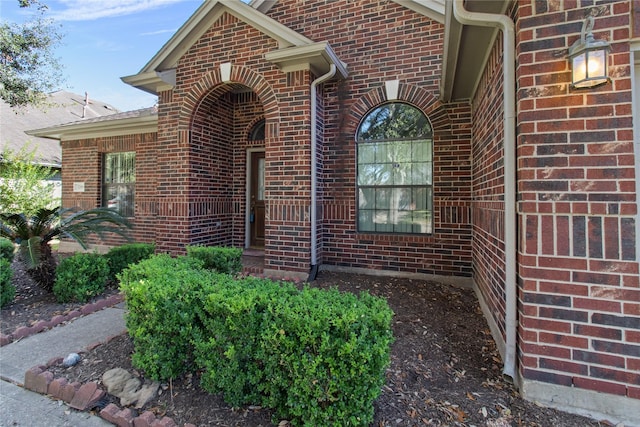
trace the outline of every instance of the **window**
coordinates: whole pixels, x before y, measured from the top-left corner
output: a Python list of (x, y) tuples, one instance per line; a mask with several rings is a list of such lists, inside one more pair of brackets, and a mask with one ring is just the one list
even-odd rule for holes
[(128, 217), (132, 217), (134, 213), (135, 175), (135, 152), (123, 152), (119, 153), (108, 153), (104, 155), (103, 170), (103, 206), (115, 209), (123, 216)]
[(261, 141), (265, 139), (265, 119), (261, 120), (255, 124), (249, 133), (248, 140), (251, 141)]
[(433, 195), (432, 180), (433, 146), (431, 126), (426, 116), (414, 106), (403, 103), (388, 103), (376, 108), (366, 115), (359, 127), (357, 136), (358, 231), (365, 232), (429, 234), (432, 232), (432, 201)]

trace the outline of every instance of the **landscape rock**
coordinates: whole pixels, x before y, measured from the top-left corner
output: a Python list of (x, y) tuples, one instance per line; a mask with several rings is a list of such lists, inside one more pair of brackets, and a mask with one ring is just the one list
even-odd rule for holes
[(136, 408), (141, 408), (156, 395), (159, 387), (159, 383), (155, 382), (148, 384), (143, 384), (140, 380), (124, 369), (120, 368), (114, 368), (104, 373), (102, 377), (102, 382), (107, 388), (107, 392), (119, 398), (122, 406), (135, 405)]
[(64, 358), (62, 364), (66, 367), (74, 366), (76, 364), (80, 361), (80, 357), (79, 354), (75, 353), (70, 353), (69, 355)]

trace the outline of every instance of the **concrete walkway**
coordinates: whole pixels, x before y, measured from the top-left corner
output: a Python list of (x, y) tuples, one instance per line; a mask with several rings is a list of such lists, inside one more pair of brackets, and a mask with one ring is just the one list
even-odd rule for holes
[(44, 427), (71, 426), (105, 426), (112, 425), (99, 417), (76, 411), (59, 402), (19, 387), (23, 384), (25, 372), (34, 366), (45, 365), (53, 358), (64, 357), (70, 353), (80, 351), (97, 342), (104, 342), (107, 338), (124, 333), (125, 328), (123, 303), (106, 309), (78, 318), (67, 324), (25, 338), (0, 348), (0, 421), (0, 427), (21, 426)]

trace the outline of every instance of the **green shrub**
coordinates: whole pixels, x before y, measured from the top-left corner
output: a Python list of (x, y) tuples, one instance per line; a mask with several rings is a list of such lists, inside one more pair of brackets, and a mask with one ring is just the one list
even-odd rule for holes
[(11, 264), (9, 260), (0, 257), (0, 307), (3, 307), (13, 301), (15, 297), (15, 287), (12, 283), (13, 271), (11, 268)]
[(241, 259), (242, 255), (242, 251), (240, 248), (222, 247), (188, 246), (186, 246), (187, 256), (202, 260), (204, 263), (204, 268), (221, 273), (236, 274), (242, 270), (242, 263)]
[(126, 326), (134, 344), (135, 351), (131, 358), (134, 366), (145, 371), (146, 375), (156, 380), (165, 380), (177, 377), (189, 367), (192, 358), (191, 341), (197, 307), (195, 303), (199, 291), (212, 283), (213, 273), (202, 268), (202, 261), (185, 257), (173, 258), (165, 254), (159, 254), (131, 266), (117, 276), (127, 304)]
[(100, 254), (92, 253), (78, 253), (62, 260), (56, 269), (56, 276), (53, 291), (56, 297), (59, 302), (85, 302), (92, 298), (104, 292), (109, 275), (109, 267), (106, 258)]
[(10, 264), (13, 261), (15, 248), (14, 247), (13, 243), (9, 240), (4, 238), (0, 238), (0, 259), (5, 259), (9, 261)]
[(105, 256), (109, 264), (111, 279), (115, 280), (116, 276), (131, 264), (135, 264), (153, 255), (155, 251), (155, 245), (147, 243), (129, 243), (110, 249)]
[(202, 386), (209, 392), (223, 392), (225, 401), (234, 406), (251, 403), (274, 409), (275, 414), (296, 424), (310, 425), (365, 426), (373, 421), (373, 402), (379, 396), (388, 364), (392, 335), (390, 327), (392, 313), (385, 300), (364, 293), (359, 296), (334, 290), (305, 289), (300, 292), (292, 286), (258, 279), (221, 283), (214, 294), (210, 294), (204, 303), (202, 336), (196, 337), (195, 343), (197, 364), (202, 370)]
[(200, 319), (202, 327), (194, 338), (197, 366), (203, 370), (201, 381), (203, 388), (211, 393), (223, 392), (225, 401), (234, 407), (246, 404), (261, 404), (262, 394), (259, 385), (264, 382), (274, 380), (268, 377), (276, 372), (266, 372), (262, 365), (263, 361), (256, 359), (256, 350), (260, 344), (262, 328), (274, 319), (272, 311), (299, 292), (292, 284), (274, 282), (270, 280), (251, 277), (241, 280), (229, 280), (219, 283), (214, 292), (209, 294), (201, 301), (203, 308)]
[(127, 327), (134, 344), (133, 364), (154, 380), (167, 380), (188, 371), (201, 373), (201, 386), (211, 393), (222, 393), (226, 402), (234, 406), (253, 404), (271, 408), (279, 419), (288, 419), (295, 425), (365, 426), (373, 421), (373, 402), (380, 394), (390, 356), (392, 313), (385, 300), (364, 293), (359, 296), (334, 290), (298, 289), (292, 284), (250, 277), (242, 279), (206, 270), (199, 259), (184, 257), (172, 258), (167, 255), (156, 255), (126, 269), (118, 276), (128, 306)]

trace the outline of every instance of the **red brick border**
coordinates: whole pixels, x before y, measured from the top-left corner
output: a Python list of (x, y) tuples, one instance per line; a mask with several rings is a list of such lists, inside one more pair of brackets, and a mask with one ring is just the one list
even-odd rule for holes
[[(57, 357), (49, 361), (47, 365), (34, 366), (25, 372), (24, 388), (42, 394), (47, 395), (54, 399), (63, 401), (70, 407), (83, 412), (93, 409), (100, 400), (106, 395), (106, 391), (98, 384), (94, 382), (90, 382), (83, 384), (76, 382), (70, 383), (63, 377), (56, 378), (48, 368), (61, 362), (62, 358)], [(98, 413), (100, 417), (118, 426), (137, 427), (178, 427), (171, 417), (157, 418), (152, 412), (146, 411), (136, 416), (136, 412), (129, 408), (120, 408), (117, 404), (110, 403)], [(87, 347), (93, 348), (104, 343), (98, 342)], [(183, 427), (194, 427), (196, 426), (187, 422)], [(109, 341), (116, 337), (108, 337), (105, 343)]]
[(105, 308), (114, 306), (124, 301), (124, 296), (120, 293), (101, 299), (93, 303), (86, 304), (78, 309), (72, 311), (65, 315), (57, 315), (48, 321), (40, 321), (32, 326), (19, 326), (12, 334), (0, 334), (0, 347), (7, 345), (16, 340), (24, 338), (52, 328), (78, 317), (84, 316), (101, 310)]

